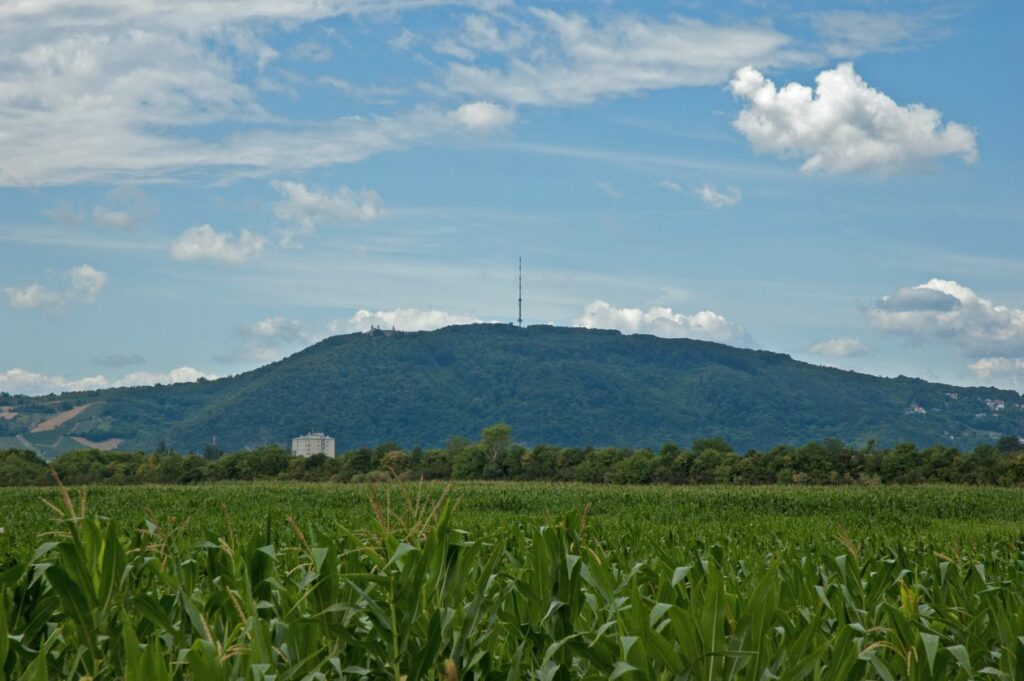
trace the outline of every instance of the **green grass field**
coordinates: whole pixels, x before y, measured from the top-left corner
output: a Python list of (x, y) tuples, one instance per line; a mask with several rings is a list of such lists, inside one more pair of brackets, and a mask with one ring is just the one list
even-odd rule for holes
[[(950, 487), (801, 488), (687, 487), (666, 488), (494, 483), (457, 483), (442, 504), (443, 487), (258, 483), (188, 487), (104, 487), (89, 489), (83, 518), (77, 489), (69, 507), (56, 489), (0, 489), (3, 512), (0, 551), (0, 678), (256, 679), (348, 678), (353, 679), (865, 679), (1024, 678), (1024, 490)], [(62, 510), (63, 520), (42, 499)]]

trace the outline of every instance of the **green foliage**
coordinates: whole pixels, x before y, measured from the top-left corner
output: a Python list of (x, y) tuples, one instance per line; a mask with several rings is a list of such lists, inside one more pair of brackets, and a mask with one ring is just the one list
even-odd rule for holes
[[(310, 458), (292, 457), (276, 444), (214, 457), (180, 456), (161, 448), (152, 454), (89, 450), (68, 452), (50, 463), (65, 484), (196, 483), (206, 481), (277, 479), (312, 481), (353, 482), (423, 479), (494, 480), (547, 480), (624, 484), (793, 484), (844, 485), (944, 483), (1008, 486), (1024, 484), (1024, 448), (1004, 440), (996, 447), (981, 444), (968, 454), (942, 445), (920, 450), (912, 443), (902, 443), (890, 449), (849, 447), (835, 438), (796, 447), (782, 445), (765, 452), (752, 450), (741, 457), (723, 438), (698, 438), (687, 451), (672, 442), (662, 446), (657, 455), (646, 449), (614, 448), (582, 449), (541, 446), (529, 448), (516, 444), (507, 423), (484, 428), (479, 444), (463, 438), (450, 442), (448, 449), (403, 451), (391, 442), (346, 453), (335, 459), (320, 455)], [(0, 487), (53, 483), (47, 464), (31, 452), (0, 450)]]
[[(451, 504), (440, 486), (397, 485), (386, 489), (272, 483), (198, 488), (99, 488), (84, 503), (54, 490), (58, 519), (36, 512), (49, 536), (8, 557), (0, 573), (0, 677), (11, 679), (428, 679), (731, 679), (1019, 679), (1024, 672), (1024, 539), (1021, 523), (1024, 495), (1020, 490), (970, 490), (927, 487), (892, 489), (597, 488), (577, 486), (470, 484), (455, 487)], [(20, 489), (0, 492), (6, 508), (22, 499)], [(277, 509), (298, 516), (283, 522)], [(836, 523), (856, 524), (848, 534)]]
[(12, 450), (0, 450), (0, 484), (7, 486), (23, 486), (48, 484), (50, 477), (45, 464), (36, 454), (30, 451)]
[[(905, 440), (923, 447), (939, 441), (962, 447), (995, 442), (999, 436), (1024, 433), (1024, 399), (1014, 391), (958, 388), (907, 378), (881, 378), (802, 363), (780, 354), (683, 339), (667, 339), (605, 331), (537, 326), (523, 329), (502, 325), (473, 325), (416, 333), (377, 332), (332, 337), (275, 364), (224, 379), (186, 384), (109, 390), (74, 394), (75, 403), (97, 403), (85, 433), (128, 438), (124, 448), (155, 449), (162, 440), (170, 450), (202, 452), (214, 436), (227, 451), (285, 442), (308, 429), (325, 430), (337, 439), (339, 449), (356, 449), (392, 438), (405, 447), (441, 448), (451, 436), (474, 436), (491, 423), (508, 423), (525, 442), (580, 446), (588, 443), (632, 447), (655, 447), (666, 441), (685, 442), (724, 434), (738, 451), (833, 438), (864, 446), (870, 439), (886, 447)], [(19, 399), (18, 409), (44, 403), (53, 410), (53, 398)], [(1003, 408), (997, 409), (985, 400), (1003, 400)]]

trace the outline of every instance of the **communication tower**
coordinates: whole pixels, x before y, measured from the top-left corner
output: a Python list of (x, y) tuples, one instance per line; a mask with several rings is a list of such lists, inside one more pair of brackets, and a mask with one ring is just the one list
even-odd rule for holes
[(522, 258), (519, 256), (518, 275), (518, 289), (519, 293), (518, 302), (518, 325), (521, 329), (523, 322), (522, 311), (522, 304), (523, 300), (522, 295)]

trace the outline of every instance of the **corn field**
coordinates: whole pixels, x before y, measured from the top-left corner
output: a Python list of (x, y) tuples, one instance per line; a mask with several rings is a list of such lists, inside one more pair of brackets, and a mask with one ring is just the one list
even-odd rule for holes
[[(281, 485), (92, 490), (88, 496), (63, 489), (41, 500), (21, 489), (0, 495), (7, 515), (0, 566), (0, 678), (11, 679), (406, 679), (736, 679), (1024, 679), (1024, 500), (1020, 491), (919, 488), (845, 491), (810, 489), (672, 491), (532, 485), (396, 486), (377, 489)], [(276, 517), (263, 495), (293, 498), (305, 515)]]

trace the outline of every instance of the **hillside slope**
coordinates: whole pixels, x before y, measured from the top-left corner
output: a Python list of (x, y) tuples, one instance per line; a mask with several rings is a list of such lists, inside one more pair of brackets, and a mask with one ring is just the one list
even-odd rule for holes
[[(472, 325), (415, 333), (377, 332), (332, 337), (276, 363), (234, 377), (192, 384), (98, 391), (61, 396), (63, 407), (89, 403), (92, 407), (62, 426), (67, 434), (97, 440), (124, 438), (121, 448), (152, 448), (162, 441), (179, 451), (200, 451), (215, 435), (221, 448), (234, 449), (266, 442), (286, 442), (293, 436), (316, 428), (337, 437), (339, 450), (391, 440), (406, 446), (437, 446), (453, 435), (476, 436), (484, 426), (500, 421), (511, 424), (518, 439), (528, 443), (627, 445), (656, 445), (671, 439), (685, 444), (696, 437), (724, 435), (740, 450), (833, 437), (860, 444), (873, 438), (883, 445), (906, 439), (924, 445), (943, 442), (965, 447), (1009, 433), (1024, 433), (1024, 401), (1016, 392), (986, 388), (960, 388), (908, 378), (888, 379), (801, 363), (785, 355), (691, 340), (622, 335), (617, 332), (540, 326), (521, 329), (505, 325)], [(39, 398), (13, 402), (22, 413), (48, 402)]]

